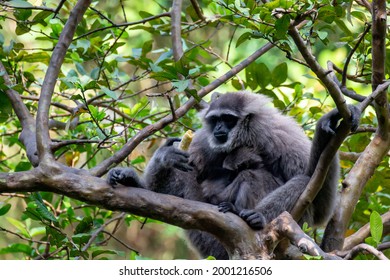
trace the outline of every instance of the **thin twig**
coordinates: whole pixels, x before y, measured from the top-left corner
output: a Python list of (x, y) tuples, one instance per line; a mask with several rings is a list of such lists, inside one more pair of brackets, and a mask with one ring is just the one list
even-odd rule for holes
[(354, 258), (360, 253), (368, 253), (373, 255), (379, 259), (382, 260), (389, 260), (383, 253), (372, 246), (367, 244), (360, 244), (356, 246), (349, 251), (345, 252), (337, 252), (337, 254), (347, 260), (350, 260)]
[(347, 74), (349, 63), (353, 55), (365, 37), (365, 35), (369, 32), (371, 28), (371, 24), (367, 24), (367, 25), (364, 31), (361, 35), (359, 39), (354, 47), (350, 52), (348, 56), (344, 65), (342, 76), (342, 80), (341, 84), (342, 86), (346, 86)]
[(125, 27), (133, 26), (134, 25), (143, 24), (149, 21), (164, 17), (170, 17), (172, 13), (168, 12), (164, 12), (164, 13), (146, 18), (143, 19), (138, 21), (121, 23), (117, 24), (114, 24), (110, 26), (107, 26), (90, 31), (72, 40), (75, 41), (88, 36), (94, 33), (106, 30), (107, 29)]
[(196, 1), (198, 0), (190, 0), (193, 7), (195, 11), (199, 18), (203, 21), (207, 20), (206, 19), (203, 14), (202, 10), (198, 2)]
[(23, 236), (19, 234), (6, 229), (2, 227), (0, 227), (0, 231), (3, 231), (12, 235), (14, 235), (18, 237), (19, 239), (34, 243), (40, 244), (44, 244), (45, 245), (49, 243), (50, 242), (35, 240), (27, 238), (26, 238)]
[[(118, 215), (108, 220), (95, 231), (91, 236), (91, 237), (88, 242), (81, 250), (83, 252), (85, 252), (89, 248), (100, 233), (104, 231), (105, 227), (106, 227), (113, 222), (120, 220), (124, 218), (126, 214), (127, 213), (123, 212)], [(119, 241), (116, 238), (109, 233), (107, 234), (110, 234), (115, 240)], [(134, 251), (133, 249), (128, 246), (125, 247), (129, 248)], [(123, 243), (121, 242), (121, 244), (125, 244)]]

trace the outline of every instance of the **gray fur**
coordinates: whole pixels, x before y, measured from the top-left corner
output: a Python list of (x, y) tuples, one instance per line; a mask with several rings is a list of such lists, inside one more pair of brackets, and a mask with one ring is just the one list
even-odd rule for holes
[[(319, 157), (335, 130), (340, 117), (335, 110), (323, 117), (317, 126), (315, 138), (312, 145), (299, 125), (291, 118), (282, 114), (276, 109), (269, 105), (270, 100), (263, 95), (243, 92), (225, 94), (216, 98), (201, 114), (204, 125), (195, 135), (188, 154), (175, 148), (171, 139), (155, 153), (145, 171), (143, 179), (129, 180), (137, 184), (132, 186), (147, 188), (154, 191), (218, 205), (223, 212), (230, 211), (239, 214), (252, 228), (259, 229), (284, 211), (291, 211), (313, 173)], [(334, 208), (339, 175), (338, 159), (334, 158), (323, 187), (305, 214), (303, 219), (311, 225), (323, 224), (327, 222)], [(220, 243), (209, 234), (195, 230), (188, 230), (188, 237), (204, 258), (211, 254), (220, 259), (227, 259), (228, 255)], [(211, 117), (217, 118), (226, 113), (239, 118), (235, 126), (229, 131), (227, 141), (222, 144), (214, 138)], [(132, 172), (127, 173), (121, 168), (122, 176), (116, 176), (118, 184), (130, 181), (122, 178), (135, 176)], [(109, 173), (109, 182), (113, 182)]]

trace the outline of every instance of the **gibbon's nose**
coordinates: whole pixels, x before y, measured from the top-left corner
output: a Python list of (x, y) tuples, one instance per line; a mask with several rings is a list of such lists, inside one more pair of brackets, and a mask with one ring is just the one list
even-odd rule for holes
[(227, 133), (223, 132), (216, 132), (218, 133), (214, 133), (214, 136), (219, 143), (225, 143), (227, 141), (228, 137)]

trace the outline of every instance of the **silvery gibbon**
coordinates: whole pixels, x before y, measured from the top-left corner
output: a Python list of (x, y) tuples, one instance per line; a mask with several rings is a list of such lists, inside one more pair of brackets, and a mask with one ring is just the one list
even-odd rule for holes
[[(236, 92), (220, 95), (200, 113), (203, 123), (202, 128), (196, 132), (188, 152), (178, 149), (174, 144), (177, 139), (168, 139), (165, 144), (156, 151), (146, 168), (143, 177), (139, 178), (132, 168), (115, 168), (109, 171), (107, 180), (111, 185), (120, 184), (128, 186), (145, 188), (157, 192), (218, 205), (221, 212), (234, 212), (255, 229), (262, 229), (265, 225), (284, 211), (291, 211), (310, 179), (322, 152), (337, 129), (338, 123), (341, 117), (337, 110), (332, 111), (322, 117), (317, 123), (314, 138), (311, 142), (296, 121), (290, 117), (284, 115), (278, 110), (270, 105), (270, 99), (264, 95), (245, 92)], [(332, 161), (322, 188), (301, 219), (312, 226), (325, 224), (330, 218), (335, 206), (340, 169), (337, 155)], [(211, 255), (218, 259), (228, 259), (228, 254), (221, 244), (211, 234), (197, 230), (186, 230), (187, 234), (191, 242), (203, 257)], [(353, 128), (357, 127), (360, 113), (356, 107), (350, 106)]]

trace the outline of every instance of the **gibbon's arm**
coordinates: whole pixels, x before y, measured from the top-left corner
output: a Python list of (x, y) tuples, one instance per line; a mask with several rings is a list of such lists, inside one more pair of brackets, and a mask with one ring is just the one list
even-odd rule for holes
[[(309, 165), (306, 174), (310, 176), (313, 175), (315, 169), (322, 152), (323, 152), (333, 135), (337, 132), (338, 124), (341, 118), (341, 116), (337, 109), (333, 109), (333, 110), (321, 117), (317, 123), (311, 149)], [(351, 119), (347, 121), (351, 122), (351, 131), (355, 131), (358, 127), (359, 124), (361, 111), (357, 106), (351, 105), (347, 105), (351, 113)]]

